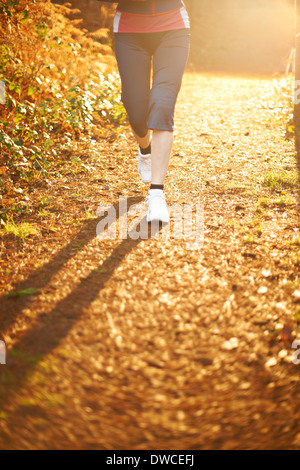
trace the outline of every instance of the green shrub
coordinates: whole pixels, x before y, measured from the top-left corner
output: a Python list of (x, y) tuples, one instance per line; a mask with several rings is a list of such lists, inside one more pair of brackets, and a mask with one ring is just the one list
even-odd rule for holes
[(0, 106), (0, 149), (1, 153), (0, 172), (0, 195), (9, 194), (15, 184), (31, 184), (50, 177), (52, 170), (56, 170), (67, 158), (66, 147), (72, 148), (72, 143), (80, 140), (82, 136), (89, 137), (95, 134), (95, 129), (117, 124), (125, 120), (125, 112), (120, 100), (120, 87), (117, 73), (100, 73), (94, 65), (102, 59), (100, 45), (89, 39), (68, 20), (63, 16), (61, 8), (45, 0), (38, 0), (31, 2), (24, 0), (8, 1), (0, 0), (0, 79), (6, 86), (6, 103)]

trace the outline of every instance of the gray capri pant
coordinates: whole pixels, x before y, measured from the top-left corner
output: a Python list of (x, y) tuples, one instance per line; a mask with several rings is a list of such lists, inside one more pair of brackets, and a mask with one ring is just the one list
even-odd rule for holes
[[(115, 33), (116, 54), (122, 85), (122, 99), (131, 125), (136, 134), (141, 137), (145, 137), (149, 129), (174, 131), (174, 117), (175, 107), (189, 53), (190, 39), (190, 29), (182, 29), (163, 32), (149, 33)], [(152, 62), (153, 64), (153, 80), (151, 89), (151, 78)]]

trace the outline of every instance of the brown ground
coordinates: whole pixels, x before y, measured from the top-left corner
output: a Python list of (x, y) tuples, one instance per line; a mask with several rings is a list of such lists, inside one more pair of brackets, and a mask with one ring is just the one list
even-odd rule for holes
[(88, 164), (93, 166), (89, 174), (77, 172), (56, 183), (42, 195), (49, 199), (35, 224), (40, 233), (22, 245), (9, 238), (2, 240), (2, 290), (17, 292), (28, 288), (37, 289), (36, 295), (0, 299), (0, 309), (6, 316), (0, 332), (8, 347), (7, 365), (0, 366), (0, 393), (2, 404), (0, 415), (0, 447), (17, 449), (300, 449), (300, 366), (291, 362), (293, 340), (299, 336), (299, 235), (295, 200), (296, 194), (294, 144), (285, 138), (285, 119), (280, 120), (283, 82), (271, 79), (227, 77), (187, 73), (177, 111), (176, 143), (166, 187), (169, 204), (202, 203), (205, 209), (205, 242), (201, 251), (186, 251), (186, 240), (100, 240), (95, 237), (98, 220), (93, 217), (99, 203), (117, 204), (119, 195), (128, 196), (130, 205), (143, 199), (148, 191), (137, 176), (134, 144), (127, 128), (117, 139), (103, 140), (86, 150)]

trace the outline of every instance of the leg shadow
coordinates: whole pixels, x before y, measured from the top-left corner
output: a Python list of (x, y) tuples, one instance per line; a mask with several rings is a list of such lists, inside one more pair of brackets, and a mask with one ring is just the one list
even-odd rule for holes
[[(39, 269), (31, 273), (26, 280), (14, 285), (13, 293), (31, 288), (37, 290), (43, 289), (48, 284), (50, 279), (58, 272), (62, 269), (65, 264), (74, 256), (74, 244), (81, 247), (76, 253), (80, 251), (96, 237), (96, 227), (101, 219), (95, 220), (94, 219), (86, 222), (81, 230), (75, 236), (66, 247), (62, 248), (54, 257), (54, 258)], [(23, 297), (13, 299), (3, 295), (0, 299), (0, 339), (2, 339), (4, 334), (26, 307), (27, 300)], [(132, 197), (127, 200), (128, 207), (134, 204), (137, 204), (143, 200), (141, 197)], [(119, 201), (113, 205), (117, 219), (124, 215), (119, 213)]]
[[(77, 322), (82, 316), (84, 312), (99, 295), (105, 285), (113, 275), (116, 269), (128, 254), (134, 250), (142, 240), (142, 238), (135, 239), (129, 238), (122, 241), (113, 251), (108, 258), (90, 273), (86, 278), (82, 279), (79, 285), (66, 297), (58, 303), (55, 307), (47, 316), (47, 324), (38, 320), (36, 324), (32, 326), (14, 346), (14, 350), (21, 351), (25, 356), (38, 358), (36, 361), (21, 363), (13, 358), (11, 361), (8, 350), (6, 370), (13, 375), (13, 381), (5, 387), (0, 386), (0, 402), (5, 404), (11, 395), (15, 394), (18, 389), (25, 384), (27, 374), (33, 370), (39, 362), (57, 346), (59, 342), (65, 338)], [(139, 231), (137, 226), (147, 227), (148, 233), (148, 239), (153, 238), (159, 233), (162, 227), (161, 225), (154, 226), (146, 223), (144, 219), (136, 224), (129, 233), (129, 237), (135, 238)], [(3, 369), (0, 370), (0, 380), (2, 373)], [(101, 272), (98, 271), (101, 265)], [(58, 312), (62, 315), (58, 317)]]

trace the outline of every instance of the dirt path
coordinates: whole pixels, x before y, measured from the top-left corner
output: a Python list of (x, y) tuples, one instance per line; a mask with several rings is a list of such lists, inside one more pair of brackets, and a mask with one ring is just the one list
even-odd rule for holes
[[(278, 80), (225, 77), (187, 74), (177, 110), (176, 142), (167, 184), (168, 203), (204, 204), (205, 211), (205, 243), (200, 251), (186, 251), (186, 240), (100, 240), (95, 237), (98, 220), (82, 210), (84, 206), (95, 212), (98, 204), (118, 204), (119, 195), (128, 197), (129, 205), (143, 200), (147, 189), (138, 181), (134, 149), (128, 132), (109, 145), (98, 143), (90, 160), (96, 170), (85, 187), (82, 175), (75, 175), (64, 189), (59, 183), (51, 191), (64, 200), (63, 213), (56, 214), (61, 229), (53, 234), (45, 218), (43, 235), (15, 252), (7, 252), (14, 274), (14, 282), (8, 285), (10, 290), (36, 289), (36, 295), (17, 298), (0, 298), (0, 309), (5, 313), (1, 335), (8, 345), (7, 366), (0, 366), (1, 381), (0, 444), (2, 448), (49, 449), (259, 449), (300, 448), (300, 366), (292, 363), (292, 343), (299, 335), (299, 236), (295, 204), (296, 190), (293, 142), (285, 139), (283, 123), (277, 119), (282, 111)], [(76, 199), (77, 213), (71, 207), (72, 197)], [(61, 223), (69, 218), (70, 225)]]

